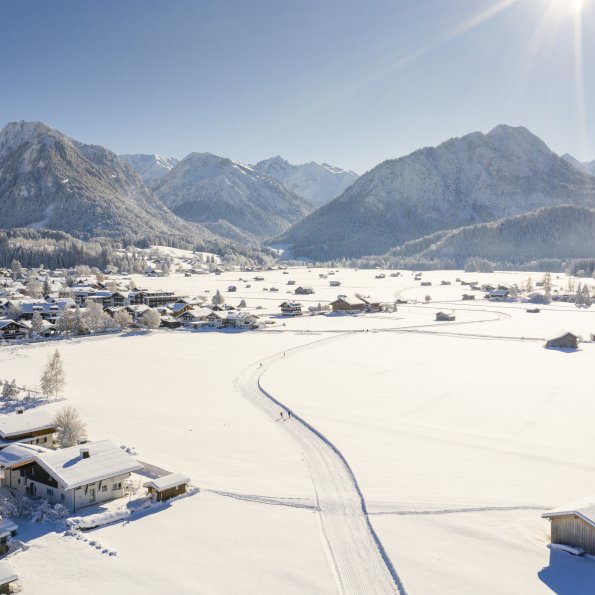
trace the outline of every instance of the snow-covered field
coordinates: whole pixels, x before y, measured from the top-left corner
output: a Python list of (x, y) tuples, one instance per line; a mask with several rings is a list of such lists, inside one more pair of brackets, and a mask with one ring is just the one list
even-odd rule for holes
[[(102, 593), (111, 587), (127, 593), (387, 593), (400, 588), (410, 594), (589, 593), (595, 580), (595, 561), (547, 550), (549, 526), (540, 516), (544, 510), (595, 492), (592, 417), (595, 410), (588, 388), (595, 343), (586, 342), (574, 353), (544, 349), (543, 340), (568, 329), (587, 338), (595, 329), (595, 307), (581, 310), (570, 304), (551, 304), (529, 315), (524, 304), (489, 303), (477, 292), (476, 302), (459, 301), (468, 289), (454, 282), (455, 277), (494, 284), (526, 281), (528, 273), (465, 274), (455, 270), (423, 273), (433, 286), (421, 288), (411, 273), (376, 280), (377, 270), (341, 270), (324, 280), (318, 276), (327, 270), (301, 268), (282, 271), (158, 278), (133, 277), (138, 286), (207, 296), (219, 289), (232, 305), (243, 299), (259, 314), (277, 315), (281, 301), (296, 298), (305, 305), (329, 302), (339, 294), (363, 293), (391, 303), (398, 298), (419, 301), (399, 306), (397, 312), (356, 316), (307, 316), (281, 320), (261, 331), (238, 333), (169, 331), (91, 338), (0, 349), (0, 377), (34, 385), (50, 351), (59, 346), (68, 376), (65, 395), (87, 421), (91, 438), (107, 438), (137, 449), (139, 460), (189, 475), (201, 492), (141, 517), (86, 533), (87, 542), (66, 536), (49, 525), (27, 526), (21, 536), (27, 548), (9, 559), (21, 577), (23, 593), (77, 592), (83, 581), (87, 593)], [(287, 279), (315, 288), (314, 296), (290, 296)], [(297, 420), (279, 419), (286, 406), (321, 434), (319, 438)], [(437, 310), (454, 310), (456, 322), (435, 323)], [(89, 544), (93, 540), (118, 554), (110, 557)], [(365, 518), (353, 479), (357, 481), (368, 514)], [(387, 554), (383, 560), (374, 544), (374, 532)], [(265, 391), (284, 405), (271, 404), (261, 391)], [(562, 289), (567, 279), (553, 279)], [(336, 278), (342, 287), (328, 286)]]

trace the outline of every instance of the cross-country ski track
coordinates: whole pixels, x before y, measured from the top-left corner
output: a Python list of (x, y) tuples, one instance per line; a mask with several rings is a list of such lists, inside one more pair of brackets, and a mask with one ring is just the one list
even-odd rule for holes
[[(404, 586), (369, 521), (364, 500), (354, 476), (346, 460), (332, 443), (304, 420), (292, 412), (291, 418), (287, 419), (287, 408), (261, 386), (260, 379), (269, 366), (286, 355), (283, 351), (247, 368), (236, 379), (235, 385), (238, 391), (272, 420), (280, 424), (280, 428), (297, 444), (302, 453), (312, 481), (319, 511), (318, 516), (324, 546), (332, 565), (339, 593), (347, 595), (406, 594)], [(285, 353), (290, 353), (309, 348), (323, 341), (327, 342), (349, 335), (343, 334), (313, 342)]]

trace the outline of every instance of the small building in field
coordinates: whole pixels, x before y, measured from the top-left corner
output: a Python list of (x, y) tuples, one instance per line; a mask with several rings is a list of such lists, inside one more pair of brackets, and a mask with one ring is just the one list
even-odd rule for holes
[(578, 349), (578, 345), (579, 337), (571, 332), (567, 332), (555, 338), (551, 339), (546, 342), (546, 347), (551, 348), (561, 348)]
[(331, 280), (329, 283), (330, 286), (333, 287), (337, 287), (341, 285), (341, 282), (337, 280)]
[(54, 440), (57, 427), (55, 421), (55, 412), (43, 407), (26, 411), (20, 408), (15, 413), (4, 415), (0, 415), (0, 449), (4, 448), (9, 445), (16, 442), (33, 444), (51, 448), (54, 446)]
[(188, 484), (190, 483), (190, 478), (181, 473), (172, 473), (162, 477), (145, 482), (143, 485), (147, 488), (149, 495), (155, 496), (157, 501), (164, 501), (169, 499), (186, 493)]
[(314, 291), (312, 287), (308, 286), (300, 286), (295, 289), (295, 294), (300, 295), (305, 295), (314, 294)]
[(492, 289), (494, 288), (487, 290), (486, 298), (492, 301), (506, 301), (509, 297), (509, 289)]
[(464, 302), (465, 301), (468, 301), (475, 300), (475, 295), (471, 294), (463, 294), (462, 298)]
[(10, 547), (10, 543), (13, 537), (17, 535), (18, 527), (15, 523), (8, 519), (0, 519), (0, 555), (4, 555), (9, 551)]
[(298, 316), (302, 315), (302, 307), (301, 303), (296, 302), (292, 301), (287, 301), (280, 304), (281, 311), (284, 316)]
[(10, 584), (18, 580), (18, 576), (8, 561), (4, 560), (0, 560), (0, 594), (9, 594), (11, 591)]
[(429, 281), (422, 281), (420, 285), (421, 286), (430, 286), (433, 284)]
[(441, 311), (436, 313), (435, 320), (438, 321), (453, 321), (457, 318), (456, 317), (454, 313), (449, 313), (441, 312)]
[(589, 555), (595, 555), (595, 497), (589, 497), (581, 501), (554, 509), (541, 515), (550, 521), (551, 543), (578, 549)]

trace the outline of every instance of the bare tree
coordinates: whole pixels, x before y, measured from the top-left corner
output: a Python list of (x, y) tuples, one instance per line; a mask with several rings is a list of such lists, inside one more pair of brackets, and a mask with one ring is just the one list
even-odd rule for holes
[(40, 381), (41, 391), (47, 396), (57, 398), (60, 391), (65, 387), (65, 375), (59, 351), (56, 349), (53, 355), (49, 359), (42, 373)]
[(57, 439), (60, 446), (64, 448), (76, 445), (87, 437), (86, 425), (81, 418), (77, 409), (72, 406), (65, 406), (56, 413), (55, 423), (57, 430)]

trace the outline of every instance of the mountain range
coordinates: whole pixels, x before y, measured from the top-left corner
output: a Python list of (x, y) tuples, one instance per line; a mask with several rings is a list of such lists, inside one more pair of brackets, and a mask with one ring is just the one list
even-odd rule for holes
[(551, 151), (543, 141), (524, 128), (499, 125), (487, 134), (476, 132), (450, 140), (434, 148), (424, 148), (402, 158), (385, 161), (359, 178), (338, 197), (294, 225), (272, 242), (286, 247), (291, 255), (315, 260), (381, 254), (393, 247), (441, 230), (448, 230), (509, 217), (544, 207), (569, 204), (595, 207), (595, 178), (580, 170)]
[(40, 122), (15, 122), (7, 125), (0, 132), (0, 228), (27, 227), (60, 230), (81, 238), (102, 236), (135, 240), (158, 236), (182, 237), (190, 241), (217, 241), (215, 237), (204, 228), (178, 218), (145, 186), (133, 169), (124, 163), (112, 152), (100, 146), (80, 143)]
[(564, 154), (562, 158), (571, 164), (576, 168), (590, 175), (595, 176), (595, 160), (590, 162), (581, 162), (574, 157), (568, 153)]
[(276, 156), (259, 162), (252, 168), (266, 174), (280, 181), (288, 188), (315, 206), (320, 207), (338, 196), (358, 178), (358, 174), (325, 163), (321, 164), (313, 161), (299, 165), (291, 164), (280, 156)]
[(312, 211), (314, 207), (310, 203), (287, 188), (276, 179), (238, 162), (208, 153), (190, 153), (151, 187), (166, 206), (179, 216), (189, 221), (198, 222), (218, 234), (237, 240), (260, 241), (280, 233)]
[(166, 157), (155, 154), (124, 154), (118, 156), (120, 160), (128, 164), (137, 172), (144, 183), (149, 186), (159, 180), (177, 164), (179, 160), (172, 157)]

